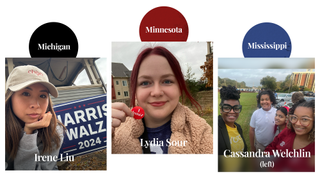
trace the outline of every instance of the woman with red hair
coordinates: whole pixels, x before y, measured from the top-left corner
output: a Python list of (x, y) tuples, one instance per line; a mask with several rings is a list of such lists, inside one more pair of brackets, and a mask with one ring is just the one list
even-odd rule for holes
[(130, 105), (133, 107), (138, 106), (144, 108), (145, 114), (142, 119), (133, 119), (133, 113), (128, 106), (123, 103), (112, 103), (112, 153), (144, 153), (161, 154), (174, 153), (203, 154), (212, 153), (213, 149), (213, 142), (212, 130), (205, 120), (197, 115), (187, 107), (179, 103), (179, 99), (185, 97), (189, 98), (192, 104), (199, 110), (201, 108), (197, 101), (191, 96), (187, 89), (181, 69), (178, 61), (170, 51), (163, 47), (157, 46), (158, 47), (144, 49), (138, 56), (132, 70), (130, 83), (131, 97)]

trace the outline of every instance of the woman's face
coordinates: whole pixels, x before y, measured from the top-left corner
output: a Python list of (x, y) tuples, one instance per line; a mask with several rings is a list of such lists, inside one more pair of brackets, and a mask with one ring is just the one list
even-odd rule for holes
[(286, 119), (287, 119), (285, 114), (280, 110), (277, 110), (275, 118), (275, 124), (279, 126), (284, 125), (285, 125)]
[[(225, 123), (234, 123), (237, 119), (239, 117), (239, 113), (235, 113), (233, 109), (229, 112), (222, 112), (224, 111), (220, 108), (221, 115)], [(231, 106), (240, 105), (239, 101), (237, 100), (230, 99), (228, 100), (224, 100), (224, 103), (222, 104), (229, 104)]]
[[(295, 123), (292, 124), (293, 127), (295, 131), (296, 135), (308, 135), (308, 134), (311, 130), (312, 129), (314, 124), (313, 125), (314, 117), (312, 108), (304, 107), (300, 106), (295, 109), (294, 114), (299, 120)], [(303, 119), (301, 120), (307, 119), (311, 119), (309, 124), (304, 126), (303, 125), (302, 126), (300, 120)]]
[(179, 85), (171, 68), (166, 58), (162, 56), (156, 55), (150, 55), (143, 60), (140, 67), (137, 79), (136, 96), (137, 101), (139, 106), (143, 108), (145, 112), (145, 120), (156, 122), (167, 122), (171, 119), (171, 115), (173, 111), (176, 107), (179, 101), (180, 94)]
[(268, 111), (272, 108), (271, 107), (272, 103), (268, 94), (263, 94), (262, 96), (261, 94), (260, 100), (260, 104), (263, 110)]
[(13, 112), (19, 119), (26, 123), (30, 123), (35, 122), (42, 118), (47, 109), (49, 101), (48, 96), (49, 98), (49, 93), (47, 88), (41, 84), (37, 83), (36, 83), (18, 91), (14, 93), (13, 94), (11, 98)]

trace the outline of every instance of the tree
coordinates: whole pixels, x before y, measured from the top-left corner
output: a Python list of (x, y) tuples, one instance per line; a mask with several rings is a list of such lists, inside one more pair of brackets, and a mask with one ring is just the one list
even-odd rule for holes
[[(187, 65), (187, 72), (184, 77), (185, 78), (185, 82), (189, 92), (193, 98), (197, 100), (197, 92), (199, 91), (200, 87), (200, 85), (198, 85), (198, 81), (197, 83), (195, 76), (194, 78), (195, 73), (192, 72), (192, 70), (191, 66)], [(187, 98), (185, 96), (183, 103), (187, 104), (191, 104), (192, 105), (191, 101)]]
[(194, 77), (195, 73), (192, 73), (192, 70), (191, 65), (190, 67), (187, 63), (187, 72), (184, 77), (185, 77), (186, 82), (187, 81), (190, 80), (194, 80), (197, 78)]
[(245, 88), (246, 87), (246, 83), (243, 81), (241, 82), (240, 83), (239, 88)]
[(290, 80), (291, 74), (290, 74), (286, 76), (285, 81), (282, 82), (280, 86), (282, 91), (284, 91), (288, 90), (291, 86), (291, 78)]
[(263, 88), (271, 89), (269, 90), (275, 90), (277, 86), (276, 82), (276, 78), (268, 76), (264, 77), (260, 80), (260, 84), (264, 87)]
[(295, 91), (299, 91), (300, 90), (298, 86), (294, 85), (296, 86), (292, 86), (289, 92)]
[(277, 86), (276, 89), (277, 91), (282, 89), (281, 86), (281, 84), (284, 82), (280, 81), (278, 81), (276, 82)]
[(310, 88), (306, 87), (304, 87), (303, 91), (312, 91)]
[(213, 87), (213, 58), (209, 58), (208, 61), (204, 62), (204, 65), (200, 66), (200, 67), (204, 72), (202, 78), (201, 76), (201, 80), (205, 81), (206, 80), (207, 80), (207, 84), (206, 87)]
[(245, 88), (247, 87), (245, 82), (244, 81), (240, 82), (235, 81), (237, 80), (232, 80), (228, 78), (225, 78), (221, 79), (218, 75), (218, 87), (226, 86), (230, 85), (232, 86), (236, 86), (238, 88)]
[(223, 82), (223, 78), (222, 80), (218, 75), (218, 87), (221, 87), (224, 81)]

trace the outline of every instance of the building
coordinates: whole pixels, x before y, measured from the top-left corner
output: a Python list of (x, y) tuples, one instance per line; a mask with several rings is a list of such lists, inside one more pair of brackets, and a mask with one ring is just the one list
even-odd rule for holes
[(211, 42), (207, 42), (207, 49), (206, 62), (207, 62), (211, 59), (213, 59), (213, 49), (212, 51), (213, 47), (213, 44)]
[(112, 99), (125, 99), (130, 98), (130, 94), (129, 91), (131, 71), (128, 70), (126, 66), (122, 63), (114, 63), (113, 61), (112, 66)]
[(309, 69), (305, 72), (294, 72), (292, 73), (290, 78), (292, 83), (292, 86), (298, 86), (300, 88), (307, 88), (315, 92), (315, 72), (311, 69)]
[(207, 82), (206, 87), (213, 87), (213, 53), (212, 46), (211, 42), (207, 42), (207, 47), (206, 62), (205, 60), (204, 65), (200, 66), (200, 69), (202, 69), (204, 73), (202, 77), (201, 76), (201, 80), (203, 80)]

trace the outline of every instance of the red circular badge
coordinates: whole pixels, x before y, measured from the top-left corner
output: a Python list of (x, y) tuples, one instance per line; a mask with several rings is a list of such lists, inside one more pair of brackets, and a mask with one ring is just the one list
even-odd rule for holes
[(134, 118), (137, 119), (142, 119), (144, 117), (145, 113), (142, 107), (137, 106), (133, 108), (132, 109), (133, 113), (134, 111)]
[(152, 9), (148, 12), (143, 18), (140, 24), (139, 32), (141, 41), (187, 41), (188, 35), (188, 25), (186, 20), (184, 16), (180, 12), (173, 8), (164, 6), (163, 6)]

